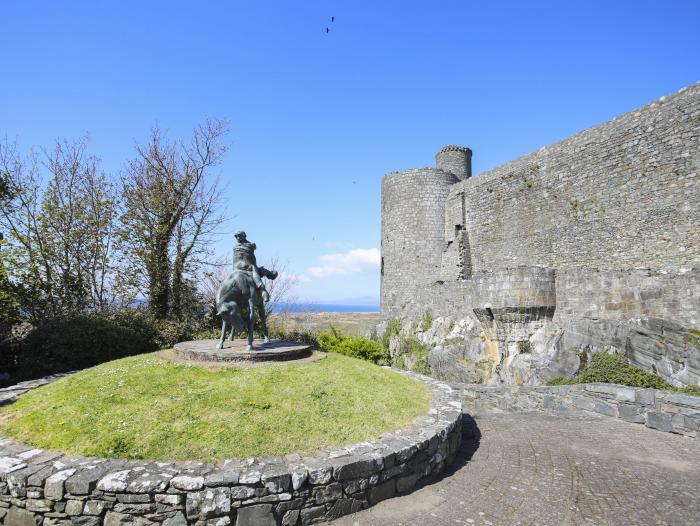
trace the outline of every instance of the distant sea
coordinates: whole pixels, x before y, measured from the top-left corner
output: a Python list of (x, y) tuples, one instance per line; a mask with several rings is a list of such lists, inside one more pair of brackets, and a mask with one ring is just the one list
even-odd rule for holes
[(378, 305), (345, 305), (329, 304), (313, 303), (311, 304), (284, 304), (276, 306), (275, 312), (285, 311), (296, 312), (378, 312), (380, 310)]

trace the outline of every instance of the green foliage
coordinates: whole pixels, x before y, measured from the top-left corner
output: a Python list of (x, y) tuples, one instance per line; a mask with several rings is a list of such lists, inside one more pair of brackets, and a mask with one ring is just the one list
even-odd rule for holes
[(20, 367), (13, 380), (39, 377), (54, 373), (80, 369), (114, 359), (153, 351), (157, 348), (159, 337), (158, 328), (150, 317), (135, 309), (126, 309), (116, 313), (79, 314), (49, 319), (34, 328), (23, 341)]
[(638, 387), (673, 390), (674, 388), (660, 377), (630, 365), (623, 354), (610, 354), (602, 352), (597, 352), (592, 354), (590, 361), (583, 370), (578, 373), (574, 378), (554, 378), (548, 381), (546, 385), (562, 385), (584, 383), (610, 383)]
[(379, 342), (363, 337), (354, 337), (345, 335), (331, 326), (331, 332), (320, 332), (317, 337), (317, 342), (320, 349), (370, 361), (379, 365), (389, 365), (390, 361), (389, 351)]
[(388, 350), (391, 338), (396, 335), (400, 334), (402, 327), (401, 320), (397, 319), (392, 319), (387, 322), (387, 326), (382, 336), (381, 341), (383, 347)]
[(2, 246), (4, 241), (0, 238), (0, 341), (8, 335), (12, 324), (18, 321), (20, 317), (19, 312), (19, 305), (17, 295), (17, 287), (10, 281), (3, 257)]
[(571, 385), (583, 383), (575, 377), (571, 378), (567, 378), (559, 376), (548, 380), (545, 385), (551, 386), (564, 385)]
[(333, 354), (320, 361), (249, 368), (228, 367), (213, 371), (204, 367), (176, 364), (160, 360), (154, 355), (135, 356), (107, 363), (59, 380), (23, 395), (17, 402), (0, 408), (0, 433), (26, 444), (85, 456), (214, 461), (225, 458), (280, 455), (360, 442), (407, 425), (428, 411), (432, 393), (422, 383), (362, 361)]
[(519, 342), (518, 343), (518, 349), (520, 353), (530, 353), (532, 349), (531, 350), (531, 345), (529, 341), (521, 341)]
[(428, 310), (424, 312), (424, 313), (421, 320), (421, 330), (424, 332), (429, 330), (432, 326), (433, 322), (433, 318), (432, 314), (430, 310)]
[(430, 367), (428, 361), (428, 348), (415, 337), (411, 335), (400, 340), (394, 361), (394, 365), (399, 368), (407, 370), (411, 370), (418, 373), (426, 375), (430, 375)]
[(199, 337), (219, 339), (220, 335), (217, 330), (208, 330), (204, 328), (202, 323), (191, 318), (181, 320), (169, 319), (165, 319), (157, 320), (149, 315), (148, 319), (149, 323), (153, 324), (157, 332), (155, 343), (158, 348), (163, 349), (170, 348), (178, 342), (198, 339)]

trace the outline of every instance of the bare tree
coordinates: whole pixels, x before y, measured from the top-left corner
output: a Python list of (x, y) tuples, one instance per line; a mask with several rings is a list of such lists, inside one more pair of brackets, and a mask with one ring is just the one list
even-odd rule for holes
[(136, 157), (129, 162), (122, 180), (124, 211), (122, 218), (122, 237), (130, 247), (129, 253), (132, 271), (148, 298), (150, 309), (157, 318), (166, 318), (169, 314), (181, 314), (184, 276), (197, 268), (197, 256), (206, 253), (212, 234), (223, 219), (219, 212), (220, 196), (217, 180), (211, 180), (211, 169), (219, 164), (228, 147), (223, 141), (228, 129), (226, 120), (207, 120), (204, 124), (195, 128), (190, 143), (168, 140), (156, 126), (153, 130), (147, 144), (136, 146)]

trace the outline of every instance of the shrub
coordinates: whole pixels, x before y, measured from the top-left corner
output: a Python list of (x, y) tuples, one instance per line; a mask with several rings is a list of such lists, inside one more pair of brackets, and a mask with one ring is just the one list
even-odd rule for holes
[(390, 342), (392, 336), (399, 335), (402, 328), (400, 320), (396, 319), (392, 319), (388, 321), (387, 326), (382, 336), (381, 342), (383, 347), (388, 351)]
[(116, 313), (97, 313), (73, 315), (46, 320), (31, 330), (22, 343), (21, 362), (13, 380), (32, 378), (89, 367), (106, 361), (156, 350), (159, 338), (157, 326), (149, 316), (137, 309), (126, 309)]
[(390, 359), (388, 350), (379, 342), (362, 337), (356, 337), (344, 335), (332, 326), (330, 332), (322, 332), (318, 334), (317, 341), (319, 348), (331, 352), (335, 352), (352, 357), (370, 361), (379, 365), (389, 365)]
[(531, 343), (528, 341), (522, 341), (518, 342), (518, 349), (520, 353), (528, 353), (532, 352)]
[(428, 348), (414, 336), (408, 336), (410, 337), (402, 338), (394, 361), (394, 365), (402, 369), (409, 370), (426, 375), (430, 375), (430, 367), (428, 361)]
[(651, 388), (673, 390), (674, 388), (660, 377), (630, 365), (623, 354), (610, 354), (602, 352), (597, 352), (592, 354), (590, 361), (574, 378), (554, 378), (548, 381), (546, 385), (562, 385), (584, 383), (609, 383), (625, 385), (633, 387)]

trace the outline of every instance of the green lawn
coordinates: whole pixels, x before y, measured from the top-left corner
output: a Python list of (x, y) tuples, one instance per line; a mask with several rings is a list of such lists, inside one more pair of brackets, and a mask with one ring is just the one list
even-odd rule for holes
[(320, 361), (297, 364), (211, 370), (199, 366), (179, 365), (158, 359), (153, 353), (109, 362), (62, 379), (23, 395), (16, 403), (0, 408), (0, 433), (28, 445), (88, 456), (146, 459), (211, 461), (224, 458), (279, 455), (295, 452), (310, 453), (317, 448), (359, 442), (376, 437), (386, 431), (405, 426), (428, 411), (432, 394), (422, 383), (360, 360), (333, 354)]

